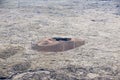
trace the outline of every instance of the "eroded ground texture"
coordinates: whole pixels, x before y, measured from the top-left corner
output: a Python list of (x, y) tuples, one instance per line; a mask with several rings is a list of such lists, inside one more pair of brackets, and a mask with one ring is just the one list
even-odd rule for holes
[[(0, 0), (0, 80), (120, 80), (120, 15), (120, 4), (119, 0)], [(60, 36), (64, 36), (76, 38), (80, 38), (85, 39), (85, 45), (68, 51), (60, 52), (38, 52), (31, 49), (31, 45), (35, 43), (43, 38), (50, 37), (57, 37)]]

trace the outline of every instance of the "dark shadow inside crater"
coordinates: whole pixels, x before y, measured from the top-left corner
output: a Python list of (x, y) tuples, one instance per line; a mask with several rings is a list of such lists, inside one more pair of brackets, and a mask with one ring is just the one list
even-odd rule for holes
[(51, 38), (57, 41), (70, 41), (72, 39), (70, 38), (66, 38), (56, 37)]

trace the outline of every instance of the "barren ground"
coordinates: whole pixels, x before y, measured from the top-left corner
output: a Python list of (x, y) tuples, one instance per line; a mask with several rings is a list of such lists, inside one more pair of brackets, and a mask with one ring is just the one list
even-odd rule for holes
[[(29, 5), (25, 6), (22, 3), (18, 6), (8, 5), (6, 8), (5, 4), (0, 4), (0, 5), (4, 5), (0, 9), (0, 80), (57, 80), (120, 80), (120, 25), (120, 21), (119, 10), (114, 6), (119, 7), (117, 0), (113, 1), (105, 0), (94, 0), (89, 3), (89, 1), (84, 2), (81, 0), (64, 0), (56, 1), (58, 0), (45, 1), (43, 0), (36, 4), (36, 6)], [(57, 37), (59, 36), (63, 36), (77, 38), (81, 38), (85, 40), (85, 45), (68, 51), (60, 52), (38, 52), (31, 49), (31, 45), (44, 38), (49, 37)], [(16, 4), (18, 3), (13, 2)]]

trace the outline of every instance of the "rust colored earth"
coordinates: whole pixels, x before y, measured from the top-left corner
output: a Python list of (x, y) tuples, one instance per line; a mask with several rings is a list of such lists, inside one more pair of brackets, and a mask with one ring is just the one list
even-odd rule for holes
[(32, 49), (39, 51), (50, 52), (58, 52), (65, 51), (76, 48), (77, 47), (81, 46), (85, 44), (85, 41), (81, 39), (71, 38), (66, 38), (58, 37), (55, 37), (51, 38), (47, 38), (40, 41), (36, 44), (35, 43), (32, 47)]

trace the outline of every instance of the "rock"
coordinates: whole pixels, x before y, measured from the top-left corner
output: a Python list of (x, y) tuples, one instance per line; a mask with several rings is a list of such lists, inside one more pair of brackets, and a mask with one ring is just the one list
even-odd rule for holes
[(12, 80), (79, 80), (79, 79), (72, 77), (69, 76), (64, 73), (59, 73), (56, 71), (51, 70), (53, 71), (49, 70), (46, 70), (48, 71), (39, 69), (38, 70), (34, 70), (31, 72), (27, 72), (20, 74), (14, 76)]
[(45, 70), (45, 73), (42, 69), (42, 71), (37, 70), (39, 71), (28, 72), (24, 72), (26, 73), (19, 74), (13, 77), (13, 80), (49, 80), (50, 76), (48, 73), (50, 71), (47, 71), (47, 75)]

